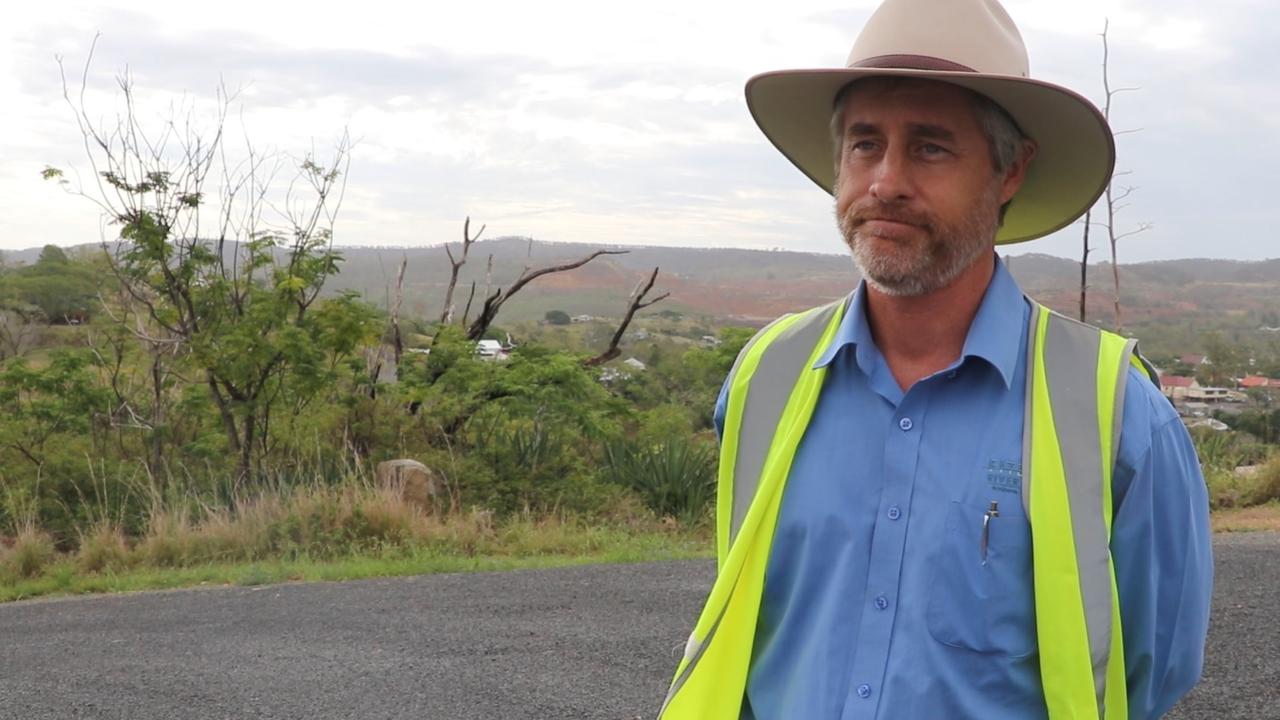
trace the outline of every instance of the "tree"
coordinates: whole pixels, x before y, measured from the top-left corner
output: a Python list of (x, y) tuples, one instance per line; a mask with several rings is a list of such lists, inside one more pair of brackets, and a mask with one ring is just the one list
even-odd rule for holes
[(42, 249), (37, 261), (37, 265), (59, 264), (65, 266), (69, 261), (64, 251), (60, 248), (54, 245), (45, 245)]
[(95, 416), (105, 408), (105, 396), (96, 386), (87, 368), (88, 360), (85, 354), (61, 351), (54, 353), (45, 367), (37, 369), (30, 366), (20, 358), (0, 370), (0, 406), (5, 408), (6, 423), (0, 424), (0, 446), (15, 450), (38, 470), (44, 466), (49, 442), (61, 434), (82, 434), (89, 430)]
[[(96, 203), (119, 234), (101, 240), (111, 272), (123, 291), (129, 315), (139, 319), (130, 329), (155, 355), (190, 363), (207, 392), (236, 462), (238, 480), (244, 481), (267, 446), (272, 410), (286, 393), (314, 393), (324, 386), (325, 355), (346, 351), (312, 316), (325, 281), (337, 272), (341, 257), (333, 248), (333, 227), (341, 199), (351, 141), (344, 135), (339, 139), (328, 162), (320, 163), (312, 152), (300, 158), (259, 154), (247, 140), (242, 154), (231, 149), (226, 138), (226, 119), (235, 99), (219, 87), (212, 126), (199, 130), (192, 105), (175, 111), (159, 126), (149, 127), (137, 116), (134, 86), (128, 75), (118, 78), (123, 109), (113, 121), (99, 121), (84, 101), (92, 50), (75, 100), (63, 75), (64, 96), (78, 122), (93, 175), (94, 187), (68, 189)], [(293, 165), (296, 173), (286, 184), (275, 181), (282, 167)], [(45, 168), (44, 177), (64, 181), (61, 169)]]
[[(470, 234), (470, 218), (466, 217), (464, 221), (462, 250), (460, 258), (455, 259), (452, 250), (446, 242), (445, 249), (451, 264), (451, 276), (447, 289), (439, 324), (446, 325), (452, 322), (455, 308), (453, 298), (460, 270), (466, 262), (470, 247), (480, 236), (484, 232), (485, 226), (481, 227), (474, 236)], [(471, 291), (474, 293), (474, 284)], [(470, 298), (468, 304), (468, 310), (470, 305)]]
[(1202, 383), (1212, 386), (1229, 386), (1244, 367), (1245, 361), (1243, 354), (1238, 346), (1228, 341), (1218, 331), (1210, 331), (1201, 338), (1207, 361), (1197, 369), (1197, 377)]
[[(1114, 292), (1113, 301), (1115, 330), (1123, 333), (1120, 280), (1117, 257), (1117, 245), (1119, 240), (1145, 231), (1154, 226), (1150, 223), (1141, 223), (1134, 229), (1124, 232), (1117, 232), (1116, 223), (1116, 216), (1126, 205), (1123, 201), (1135, 191), (1135, 187), (1124, 187), (1116, 191), (1114, 182), (1116, 177), (1128, 174), (1128, 171), (1113, 173), (1105, 189), (1105, 204), (1106, 222), (1104, 223), (1111, 252), (1111, 264)], [(1112, 88), (1110, 84), (1109, 69), (1108, 21), (1104, 21), (1104, 29), (1101, 35), (1103, 49), (1102, 72), (1105, 100), (1103, 113), (1105, 118), (1110, 121), (1113, 97), (1122, 92), (1136, 91), (1140, 88), (1133, 87)], [(1081, 306), (1083, 318), (1085, 273), (1082, 269)], [(1113, 132), (1113, 136), (1138, 132), (1141, 128)], [(1088, 256), (1087, 235), (1088, 231), (1086, 223), (1085, 240), (1086, 246), (1084, 258)]]
[(571, 324), (571, 318), (567, 313), (561, 310), (550, 310), (545, 313), (544, 319), (548, 324), (560, 326)]
[(645, 303), (645, 298), (654, 285), (660, 268), (655, 267), (647, 280), (641, 280), (634, 289), (629, 298), (627, 311), (612, 337), (606, 350), (593, 358), (588, 359), (585, 363), (588, 367), (602, 364), (617, 357), (620, 353), (619, 345), (626, 330), (637, 311), (653, 305), (669, 296), (669, 293), (665, 293)]
[[(486, 288), (486, 296), (479, 315), (467, 328), (467, 338), (472, 341), (476, 341), (484, 337), (486, 331), (497, 315), (502, 305), (532, 281), (547, 274), (563, 272), (579, 268), (600, 256), (626, 254), (626, 250), (598, 250), (578, 260), (563, 264), (533, 269), (527, 265), (513, 283), (505, 290), (500, 288), (489, 295)], [(492, 257), (490, 257), (490, 270), (492, 267)], [(532, 239), (529, 244), (532, 249)]]

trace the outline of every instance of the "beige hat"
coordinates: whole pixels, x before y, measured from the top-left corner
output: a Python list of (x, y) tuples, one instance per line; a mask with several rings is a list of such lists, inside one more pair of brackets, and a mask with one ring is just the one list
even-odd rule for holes
[(1090, 101), (1065, 88), (1029, 78), (1027, 51), (1018, 30), (1002, 6), (994, 0), (885, 0), (866, 23), (850, 54), (846, 68), (788, 70), (763, 73), (751, 78), (745, 87), (748, 107), (763, 132), (786, 157), (828, 193), (833, 192), (834, 172), (830, 127), (835, 95), (850, 81), (871, 76), (915, 77), (944, 81), (976, 91), (999, 103), (1040, 148), (995, 240), (999, 244), (1015, 243), (1047, 235), (1075, 221), (1099, 198), (1114, 168), (1114, 140), (1105, 119)]

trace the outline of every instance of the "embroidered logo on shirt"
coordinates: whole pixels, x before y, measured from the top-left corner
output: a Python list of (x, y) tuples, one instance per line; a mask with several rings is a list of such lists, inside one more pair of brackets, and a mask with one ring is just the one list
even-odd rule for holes
[(1015, 462), (998, 460), (993, 460), (988, 461), (987, 470), (987, 477), (990, 487), (997, 491), (1018, 494), (1020, 490), (1022, 474), (1020, 464)]

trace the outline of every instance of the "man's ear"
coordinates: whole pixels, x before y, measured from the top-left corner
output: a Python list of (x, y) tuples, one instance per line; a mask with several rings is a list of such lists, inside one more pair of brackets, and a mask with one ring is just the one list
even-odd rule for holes
[(1008, 203), (1018, 191), (1025, 180), (1027, 171), (1038, 150), (1038, 145), (1034, 140), (1026, 139), (1022, 143), (1021, 151), (1006, 171), (1001, 190), (1001, 203)]

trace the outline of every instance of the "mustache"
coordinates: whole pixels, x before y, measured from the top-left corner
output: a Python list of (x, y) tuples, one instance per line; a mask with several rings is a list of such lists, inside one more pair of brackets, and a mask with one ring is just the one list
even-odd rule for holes
[(847, 209), (842, 221), (851, 230), (856, 229), (867, 222), (873, 220), (883, 220), (903, 223), (926, 229), (930, 229), (933, 225), (934, 219), (930, 214), (876, 201), (864, 201), (851, 206)]

